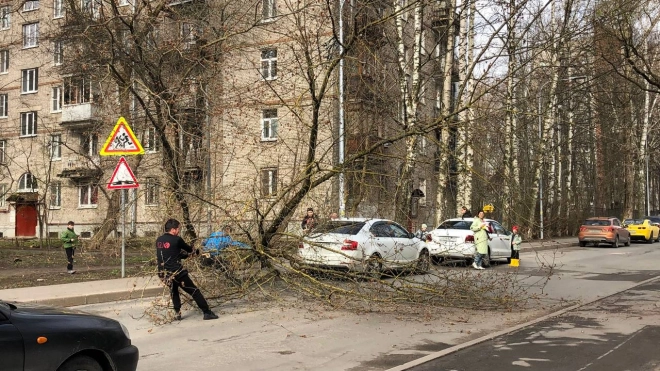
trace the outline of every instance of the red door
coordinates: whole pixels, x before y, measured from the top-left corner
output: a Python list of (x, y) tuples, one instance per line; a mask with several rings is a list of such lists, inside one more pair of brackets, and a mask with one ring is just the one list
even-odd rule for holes
[(36, 236), (37, 214), (36, 206), (33, 204), (16, 204), (16, 230), (15, 232), (17, 237), (32, 237)]

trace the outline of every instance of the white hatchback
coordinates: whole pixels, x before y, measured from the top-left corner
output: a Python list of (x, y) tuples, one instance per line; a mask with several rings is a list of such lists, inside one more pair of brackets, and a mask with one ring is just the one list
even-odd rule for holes
[(430, 269), (430, 255), (425, 243), (394, 221), (382, 219), (374, 219), (355, 218), (329, 221), (318, 226), (308, 234), (303, 237), (298, 250), (298, 262), (305, 266), (335, 268), (352, 271), (364, 272), (373, 277), (379, 277), (384, 269), (401, 268), (410, 268), (425, 272)]
[[(456, 218), (446, 220), (440, 224), (437, 228), (430, 232), (431, 238), (427, 243), (431, 256), (439, 260), (446, 258), (458, 258), (467, 260), (469, 264), (474, 258), (476, 250), (474, 243), (474, 232), (469, 230), (474, 218)], [(484, 265), (488, 266), (491, 260), (498, 259), (504, 259), (509, 263), (512, 255), (511, 241), (512, 233), (508, 231), (497, 221), (490, 219), (483, 219), (488, 225), (488, 232), (490, 239), (488, 243), (488, 256), (484, 258)]]

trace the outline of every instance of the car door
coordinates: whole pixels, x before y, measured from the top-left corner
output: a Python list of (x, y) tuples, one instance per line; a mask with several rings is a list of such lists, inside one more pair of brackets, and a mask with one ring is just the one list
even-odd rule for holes
[(505, 229), (500, 223), (494, 221), (492, 224), (495, 231), (495, 236), (491, 236), (497, 243), (497, 251), (496, 255), (499, 257), (511, 257), (511, 236), (510, 232)]
[(369, 254), (377, 253), (384, 259), (383, 264), (388, 265), (395, 260), (394, 240), (392, 231), (388, 225), (384, 221), (374, 222), (370, 229), (371, 236), (371, 247), (373, 252)]
[(629, 239), (629, 233), (626, 229), (622, 228), (621, 223), (618, 218), (613, 218), (612, 221), (612, 225), (615, 230), (619, 236), (620, 241), (621, 240), (626, 241)]
[(393, 222), (388, 224), (393, 233), (394, 237), (395, 260), (397, 263), (404, 264), (413, 261), (417, 259), (419, 239), (415, 238), (404, 228), (398, 224)]
[(2, 370), (24, 370), (24, 351), (22, 335), (3, 313), (0, 313), (0, 349), (2, 349)]

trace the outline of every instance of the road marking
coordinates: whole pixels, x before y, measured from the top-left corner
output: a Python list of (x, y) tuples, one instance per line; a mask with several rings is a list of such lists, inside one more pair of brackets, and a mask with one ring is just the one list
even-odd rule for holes
[(656, 276), (633, 285), (627, 288), (618, 291), (606, 296), (596, 298), (587, 302), (571, 306), (557, 311), (522, 324), (517, 325), (507, 329), (498, 331), (473, 340), (450, 347), (443, 350), (420, 358), (386, 370), (387, 371), (403, 371), (415, 367), (444, 356), (455, 353), (459, 351), (470, 347), (519, 330), (536, 324), (551, 318), (557, 317), (581, 307), (586, 306), (607, 298), (660, 279), (660, 276)]

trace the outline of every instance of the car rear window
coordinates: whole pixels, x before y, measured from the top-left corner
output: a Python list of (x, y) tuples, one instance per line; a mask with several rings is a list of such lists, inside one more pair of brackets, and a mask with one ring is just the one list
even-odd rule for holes
[(609, 220), (593, 220), (587, 219), (583, 224), (583, 225), (590, 226), (608, 226), (611, 224)]
[(627, 219), (622, 223), (627, 224), (644, 224), (644, 219)]
[(316, 227), (313, 231), (315, 233), (334, 233), (341, 234), (354, 235), (358, 233), (364, 226), (366, 222), (344, 221), (328, 221), (330, 222), (323, 223)]
[(448, 220), (440, 224), (437, 229), (450, 229), (469, 230), (472, 223), (472, 220), (468, 221), (464, 220)]

